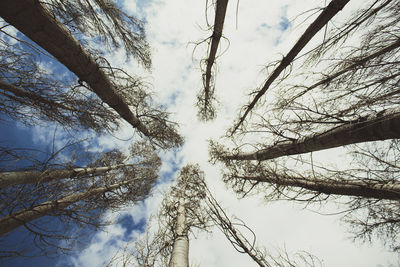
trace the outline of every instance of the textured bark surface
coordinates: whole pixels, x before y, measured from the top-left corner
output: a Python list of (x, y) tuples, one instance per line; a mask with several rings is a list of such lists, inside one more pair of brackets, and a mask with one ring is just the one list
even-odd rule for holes
[(93, 175), (97, 175), (105, 173), (111, 170), (117, 169), (127, 165), (121, 164), (107, 167), (85, 168), (79, 168), (60, 170), (53, 170), (41, 172), (37, 171), (26, 171), (10, 172), (6, 172), (0, 173), (0, 188), (4, 188), (15, 185), (32, 183), (47, 182), (52, 180), (68, 178), (73, 178), (91, 174)]
[(169, 264), (169, 267), (189, 267), (189, 241), (187, 228), (186, 221), (185, 209), (183, 195), (179, 200), (178, 210), (178, 214), (176, 220), (176, 228), (175, 230), (177, 238), (174, 241), (173, 248)]
[(250, 104), (246, 106), (245, 112), (243, 114), (239, 119), (238, 123), (233, 127), (232, 134), (237, 130), (244, 121), (248, 114), (254, 107), (257, 102), (261, 97), (268, 90), (271, 85), (279, 76), (285, 68), (289, 66), (294, 59), (320, 29), (322, 29), (338, 12), (344, 8), (344, 6), (351, 0), (332, 0), (329, 4), (313, 22), (306, 30), (300, 38), (287, 54), (281, 61), (268, 78), (264, 85), (261, 89), (256, 95)]
[(63, 209), (76, 202), (83, 200), (88, 197), (94, 195), (103, 193), (115, 189), (124, 185), (132, 181), (127, 181), (122, 183), (109, 186), (92, 189), (85, 192), (78, 193), (69, 195), (58, 200), (54, 201), (47, 201), (37, 206), (17, 212), (11, 215), (0, 218), (0, 236), (1, 236), (9, 232), (26, 223), (28, 223), (43, 216), (49, 215), (53, 212)]
[(357, 196), (365, 198), (369, 198), (393, 200), (400, 200), (400, 182), (395, 181), (385, 182), (362, 180), (351, 180), (347, 179), (342, 181), (337, 179), (319, 178), (289, 177), (289, 176), (270, 174), (268, 173), (261, 176), (253, 177), (239, 177), (244, 179), (274, 184), (280, 186), (298, 187), (319, 193), (352, 196)]
[(2, 0), (0, 3), (0, 16), (7, 22), (12, 25), (52, 55), (72, 72), (79, 77), (79, 79), (86, 82), (95, 93), (124, 119), (148, 137), (150, 134), (148, 130), (131, 111), (126, 103), (115, 91), (111, 82), (105, 73), (90, 55), (84, 49), (60, 21), (41, 5), (39, 1), (31, 0)]
[(363, 117), (356, 122), (342, 125), (322, 133), (315, 134), (311, 136), (299, 139), (293, 142), (282, 143), (274, 146), (251, 153), (244, 153), (222, 156), (223, 159), (234, 160), (259, 160), (259, 161), (277, 158), (283, 156), (293, 155), (315, 151), (364, 142), (375, 141), (400, 138), (400, 109), (384, 110), (376, 115)]

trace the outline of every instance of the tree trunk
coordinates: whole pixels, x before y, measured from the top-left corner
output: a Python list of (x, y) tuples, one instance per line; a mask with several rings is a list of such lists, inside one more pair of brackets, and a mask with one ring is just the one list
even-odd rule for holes
[(76, 202), (81, 201), (93, 195), (104, 193), (120, 187), (129, 183), (132, 182), (131, 180), (111, 185), (106, 187), (102, 187), (93, 189), (83, 192), (69, 195), (58, 200), (52, 201), (47, 201), (37, 206), (17, 212), (11, 215), (0, 218), (0, 236), (1, 236), (13, 230), (22, 225), (30, 222), (43, 216), (49, 215), (53, 212), (63, 209)]
[(390, 181), (386, 182), (366, 180), (361, 179), (353, 180), (349, 179), (343, 180), (324, 178), (315, 178), (293, 177), (285, 175), (281, 175), (271, 172), (263, 173), (259, 176), (234, 176), (242, 179), (268, 183), (278, 186), (298, 187), (319, 193), (338, 195), (353, 196), (368, 198), (392, 200), (400, 200), (400, 182), (396, 181)]
[(291, 64), (291, 63), (299, 53), (303, 49), (319, 30), (323, 28), (338, 12), (344, 8), (344, 6), (351, 0), (332, 0), (329, 4), (313, 22), (306, 30), (300, 38), (272, 73), (269, 77), (260, 91), (256, 95), (253, 100), (250, 104), (246, 106), (246, 109), (242, 116), (239, 119), (238, 123), (233, 127), (232, 134), (235, 132), (244, 121), (249, 112), (253, 109), (256, 103), (261, 97), (268, 90), (271, 85), (279, 76), (284, 69)]
[(225, 17), (228, 0), (218, 0), (216, 6), (216, 11), (215, 16), (213, 33), (212, 38), (210, 52), (209, 56), (207, 60), (207, 64), (205, 76), (205, 83), (204, 87), (205, 93), (205, 106), (207, 107), (209, 101), (210, 87), (211, 73), (212, 67), (214, 63), (218, 47), (222, 34)]
[(26, 171), (8, 172), (4, 172), (0, 173), (0, 188), (5, 188), (11, 186), (22, 184), (34, 183), (47, 182), (52, 180), (59, 179), (79, 177), (86, 175), (97, 175), (105, 173), (111, 170), (117, 169), (128, 165), (124, 164), (115, 165), (106, 167), (82, 168), (67, 169), (57, 170), (52, 170), (40, 172), (38, 171)]
[(188, 232), (186, 222), (186, 214), (184, 201), (184, 197), (183, 195), (184, 189), (181, 189), (181, 195), (179, 199), (178, 210), (178, 214), (176, 220), (176, 225), (175, 230), (176, 234), (176, 238), (174, 241), (173, 248), (169, 264), (169, 267), (189, 267), (189, 243)]
[(260, 150), (256, 152), (248, 153), (241, 153), (229, 155), (222, 155), (220, 159), (233, 160), (256, 160), (260, 161), (277, 158), (283, 156), (293, 155), (310, 152), (364, 142), (375, 141), (400, 138), (400, 109), (392, 109), (379, 112), (377, 115), (363, 117), (356, 121), (358, 122), (344, 124), (324, 132), (305, 137), (292, 142), (286, 142)]
[(0, 3), (0, 15), (4, 20), (12, 25), (52, 55), (72, 72), (78, 76), (81, 81), (85, 81), (95, 93), (124, 119), (140, 131), (147, 136), (151, 135), (148, 130), (131, 111), (125, 101), (116, 93), (112, 84), (108, 77), (96, 62), (57, 18), (41, 5), (39, 1), (33, 0), (2, 0)]

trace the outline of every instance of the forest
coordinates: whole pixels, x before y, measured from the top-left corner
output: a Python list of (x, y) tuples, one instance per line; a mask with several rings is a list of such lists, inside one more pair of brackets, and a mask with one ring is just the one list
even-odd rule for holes
[(400, 0), (263, 1), (249, 2), (221, 0), (190, 1), (138, 0), (1, 0), (0, 8), (0, 266), (165, 266), (169, 267), (222, 266), (399, 266), (400, 260)]

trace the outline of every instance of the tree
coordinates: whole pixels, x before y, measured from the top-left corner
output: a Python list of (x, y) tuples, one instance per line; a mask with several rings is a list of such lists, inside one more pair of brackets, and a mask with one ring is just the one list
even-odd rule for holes
[(283, 156), (293, 155), (333, 148), (357, 143), (400, 138), (400, 112), (397, 108), (392, 110), (384, 110), (371, 116), (361, 117), (355, 121), (342, 123), (341, 125), (320, 133), (316, 133), (310, 136), (305, 136), (301, 138), (279, 143), (262, 149), (255, 152), (245, 153), (230, 153), (219, 150), (217, 145), (212, 145), (212, 153), (218, 158), (222, 160), (259, 160), (259, 161), (277, 158)]
[[(17, 238), (8, 246), (9, 250), (0, 252), (2, 257), (7, 257), (17, 255), (25, 256), (38, 254), (37, 251), (24, 250), (35, 245), (41, 254), (49, 255), (66, 252), (80, 243), (85, 243), (87, 238), (80, 238), (79, 234), (82, 230), (75, 232), (74, 228), (78, 225), (84, 229), (92, 228), (98, 229), (109, 223), (101, 218), (101, 214), (110, 209), (117, 209), (123, 206), (145, 199), (150, 193), (151, 189), (158, 177), (158, 172), (161, 162), (151, 145), (144, 143), (136, 143), (131, 150), (131, 156), (127, 159), (120, 151), (111, 151), (102, 155), (85, 171), (78, 169), (62, 170), (50, 170), (42, 172), (31, 172), (37, 176), (27, 181), (23, 176), (30, 173), (29, 172), (13, 173), (13, 175), (22, 174), (19, 178), (18, 184), (6, 188), (2, 186), (1, 195), (1, 209), (2, 219), (0, 217), (1, 235), (11, 235), (18, 230), (23, 234), (25, 242), (21, 244), (21, 239)], [(1, 241), (10, 243), (10, 238)], [(101, 165), (109, 165), (113, 167), (101, 167)], [(122, 163), (127, 160), (133, 163)], [(52, 177), (45, 175), (56, 174)], [(26, 229), (19, 229), (22, 225)], [(26, 243), (26, 239), (33, 243)], [(15, 251), (9, 249), (15, 247)]]
[[(86, 88), (78, 84), (74, 85), (74, 81), (56, 78), (39, 66), (40, 62), (40, 55), (34, 51), (28, 51), (20, 46), (24, 43), (20, 39), (17, 44), (10, 44), (6, 39), (0, 39), (0, 97), (2, 101), (0, 108), (1, 112), (14, 119), (18, 119), (26, 124), (38, 124), (43, 120), (54, 121), (66, 128), (77, 128), (92, 129), (98, 132), (115, 130), (118, 126), (118, 115), (101, 103), (97, 97), (94, 97), (92, 93), (85, 92)], [(5, 36), (5, 31), (1, 30)]]
[(339, 11), (343, 9), (345, 5), (350, 1), (348, 0), (332, 0), (329, 4), (313, 22), (306, 30), (296, 43), (291, 49), (285, 57), (280, 61), (278, 66), (274, 70), (268, 78), (263, 87), (257, 93), (253, 100), (244, 109), (243, 115), (241, 115), (237, 123), (233, 127), (231, 131), (233, 135), (236, 131), (244, 121), (249, 113), (254, 107), (257, 102), (261, 97), (268, 90), (271, 85), (290, 64), (301, 51), (319, 30), (323, 28)]
[(205, 220), (201, 215), (200, 209), (201, 201), (205, 196), (203, 185), (204, 181), (204, 173), (200, 170), (198, 165), (187, 165), (181, 169), (178, 179), (177, 187), (171, 189), (171, 194), (163, 201), (163, 208), (161, 212), (162, 216), (165, 216), (166, 221), (169, 228), (172, 247), (170, 256), (169, 267), (189, 266), (189, 239), (188, 234), (191, 228), (197, 227), (204, 228), (205, 226)]
[[(47, 216), (57, 211), (62, 210), (75, 203), (80, 201), (84, 201), (88, 198), (92, 198), (97, 195), (104, 195), (107, 193), (113, 193), (115, 189), (121, 191), (123, 187), (138, 182), (134, 179), (130, 179), (117, 184), (113, 184), (102, 187), (98, 187), (93, 189), (90, 189), (85, 192), (77, 193), (68, 195), (59, 199), (54, 200), (50, 201), (46, 201), (38, 205), (31, 208), (19, 211), (7, 216), (0, 218), (0, 223), (1, 227), (0, 236), (4, 235), (20, 226), (30, 223), (30, 222), (43, 216)], [(137, 192), (134, 191), (129, 194), (135, 194), (137, 197)], [(105, 201), (110, 201), (107, 197)]]
[(197, 107), (198, 105), (199, 110), (198, 114), (200, 119), (205, 120), (210, 120), (215, 118), (215, 108), (213, 102), (214, 98), (215, 84), (215, 74), (216, 73), (212, 74), (213, 65), (214, 65), (219, 44), (222, 34), (228, 0), (218, 0), (216, 2), (214, 23), (212, 36), (207, 39), (211, 39), (211, 44), (209, 44), (209, 57), (205, 60), (206, 64), (206, 68), (203, 74), (203, 88), (197, 96), (198, 100)]
[[(92, 20), (88, 30), (89, 34), (102, 33), (105, 40), (109, 40), (109, 36), (105, 37), (113, 28), (100, 20), (101, 15), (96, 15), (96, 9), (87, 1), (83, 2), (76, 6), (69, 3), (56, 5), (58, 11), (53, 13), (44, 5), (32, 0), (26, 0), (17, 3), (13, 1), (3, 1), (0, 6), (2, 18), (15, 27), (37, 44), (52, 55), (78, 77), (81, 83), (85, 82), (92, 91), (103, 101), (117, 112), (121, 117), (146, 136), (162, 147), (167, 148), (178, 146), (182, 143), (182, 139), (174, 129), (174, 124), (167, 121), (165, 111), (163, 117), (153, 117), (154, 110), (148, 108), (148, 103), (141, 103), (141, 108), (147, 108), (136, 115), (129, 109), (133, 102), (149, 100), (139, 96), (143, 95), (142, 89), (136, 87), (140, 84), (137, 79), (120, 70), (115, 78), (109, 74), (117, 70), (108, 66), (105, 71), (103, 66), (99, 65), (95, 58), (87, 52), (71, 33), (58, 19), (55, 15), (60, 14), (65, 14), (64, 18), (73, 17), (72, 24), (76, 25), (82, 17), (84, 11), (89, 19), (82, 19), (87, 23)], [(125, 20), (127, 16), (117, 9), (111, 2), (99, 0), (95, 2), (108, 19), (119, 33), (118, 38), (113, 35), (111, 39), (114, 45), (118, 45), (118, 40), (122, 39), (125, 48), (131, 53), (138, 56), (145, 66), (149, 67), (148, 53), (137, 48), (135, 44), (138, 40), (145, 44), (143, 35), (131, 40), (128, 30), (133, 30), (129, 26), (141, 26), (132, 18)], [(150, 120), (155, 127), (147, 127), (139, 118)], [(75, 9), (81, 10), (77, 17), (75, 17)], [(126, 88), (131, 88), (129, 92), (120, 93)], [(128, 93), (130, 100), (124, 99)], [(84, 30), (85, 26), (78, 29)], [(159, 114), (164, 112), (155, 112)]]
[(317, 164), (314, 160), (298, 159), (294, 169), (290, 160), (282, 160), (258, 162), (242, 161), (225, 161), (224, 181), (230, 185), (239, 195), (243, 196), (256, 192), (262, 193), (267, 200), (285, 199), (302, 203), (323, 203), (333, 199), (348, 208), (342, 212), (344, 221), (348, 222), (354, 237), (358, 239), (371, 241), (374, 236), (380, 238), (393, 249), (398, 250), (398, 236), (400, 232), (400, 217), (398, 212), (400, 193), (398, 154), (400, 152), (398, 141), (379, 146), (369, 145), (358, 146), (352, 153), (354, 160), (342, 169), (328, 168), (326, 163)]
[[(303, 55), (302, 59), (291, 63), (291, 70), (279, 82), (279, 86), (271, 87), (268, 92), (272, 98), (256, 110), (251, 102), (244, 115), (252, 110), (252, 120), (238, 129), (238, 123), (232, 128), (237, 135), (231, 139), (235, 146), (229, 149), (215, 142), (210, 143), (212, 159), (222, 162), (224, 166), (224, 181), (233, 187), (236, 192), (242, 196), (255, 192), (264, 193), (267, 199), (285, 199), (307, 203), (316, 202), (323, 203), (330, 199), (340, 200), (348, 207), (344, 217), (355, 237), (370, 241), (373, 236), (381, 238), (393, 248), (398, 250), (399, 219), (397, 210), (399, 198), (398, 153), (399, 125), (398, 114), (398, 64), (399, 54), (398, 1), (371, 1), (336, 28), (327, 32), (323, 43), (317, 45)], [(317, 162), (313, 152), (336, 147), (346, 149), (349, 157), (341, 160), (341, 165), (332, 168), (330, 157)]]
[(204, 174), (197, 164), (188, 164), (180, 170), (177, 180), (177, 185), (170, 188), (163, 199), (157, 219), (158, 227), (154, 229), (150, 224), (144, 237), (136, 241), (132, 249), (125, 249), (123, 253), (119, 253), (112, 258), (107, 266), (113, 266), (113, 264), (129, 264), (133, 266), (180, 266), (189, 267), (189, 233), (194, 231), (195, 228), (204, 229), (207, 227), (207, 213), (204, 209), (205, 188), (204, 187)]
[[(376, 1), (365, 9), (362, 9), (340, 28), (330, 33), (323, 44), (319, 45), (310, 52), (309, 59), (304, 62), (300, 72), (293, 74), (292, 80), (287, 79), (281, 82), (280, 88), (276, 88), (276, 100), (266, 106), (247, 128), (242, 130), (241, 134), (250, 136), (256, 132), (263, 133), (257, 137), (267, 141), (256, 144), (252, 143), (251, 147), (260, 147), (254, 152), (241, 152), (247, 149), (242, 146), (231, 153), (221, 147), (214, 145), (213, 153), (217, 158), (233, 160), (266, 160), (284, 156), (293, 155), (359, 143), (399, 138), (398, 125), (398, 101), (393, 97), (399, 93), (398, 86), (398, 77), (400, 73), (394, 67), (397, 63), (400, 44), (399, 38), (393, 35), (398, 31), (397, 23), (398, 19), (396, 2), (388, 1)], [(348, 35), (357, 28), (361, 29), (357, 36), (363, 39), (359, 47), (350, 47), (346, 42)], [(337, 53), (335, 43), (342, 48), (343, 53)], [(311, 70), (305, 71), (311, 65)], [(327, 69), (321, 71), (322, 66)], [(332, 52), (329, 48), (336, 49)], [(327, 54), (326, 58), (322, 57)]]
[[(204, 173), (200, 170), (198, 165), (190, 164), (182, 168), (178, 177), (177, 186), (171, 188), (164, 198), (157, 218), (158, 228), (150, 222), (145, 234), (134, 242), (134, 246), (127, 245), (110, 259), (106, 266), (147, 266), (189, 266), (189, 232), (196, 228), (202, 231), (211, 232), (211, 227), (216, 226), (226, 237), (237, 252), (246, 254), (261, 267), (272, 266), (296, 266), (300, 264), (307, 266), (316, 266), (322, 264), (316, 257), (306, 252), (297, 253), (294, 257), (289, 256), (286, 251), (280, 252), (276, 255), (260, 249), (255, 244), (256, 235), (242, 220), (229, 218), (224, 209), (208, 188), (204, 179)], [(249, 240), (239, 229), (245, 229), (252, 236)], [(149, 221), (154, 221), (152, 216)]]
[(11, 186), (30, 183), (41, 183), (46, 182), (57, 179), (74, 178), (78, 178), (84, 176), (96, 175), (100, 175), (112, 170), (124, 167), (131, 166), (128, 164), (120, 164), (117, 165), (102, 167), (75, 168), (71, 169), (51, 170), (47, 170), (42, 172), (36, 171), (24, 171), (4, 172), (0, 173), (0, 187), (5, 188)]

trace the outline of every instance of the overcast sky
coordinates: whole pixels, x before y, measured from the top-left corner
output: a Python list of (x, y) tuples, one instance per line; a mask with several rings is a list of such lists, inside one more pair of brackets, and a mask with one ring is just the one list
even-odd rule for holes
[[(307, 251), (322, 260), (324, 266), (386, 266), (400, 262), (397, 255), (392, 253), (377, 240), (372, 244), (352, 241), (345, 224), (340, 221), (340, 215), (323, 216), (316, 212), (327, 213), (338, 211), (341, 207), (333, 203), (326, 207), (305, 207), (287, 201), (267, 203), (261, 194), (238, 200), (233, 191), (222, 183), (220, 166), (208, 163), (208, 140), (212, 138), (218, 140), (232, 124), (240, 108), (249, 98), (246, 94), (261, 84), (267, 76), (263, 68), (270, 61), (279, 59), (280, 55), (286, 53), (307, 25), (297, 26), (305, 17), (292, 21), (299, 14), (310, 9), (323, 6), (325, 2), (312, 0), (296, 1), (282, 0), (229, 2), (224, 28), (224, 36), (230, 41), (222, 40), (220, 46), (227, 51), (217, 59), (218, 72), (216, 83), (216, 94), (219, 101), (218, 116), (214, 122), (205, 123), (197, 121), (195, 105), (196, 95), (202, 86), (199, 60), (206, 58), (206, 45), (199, 45), (193, 54), (194, 43), (199, 42), (211, 35), (206, 26), (206, 1), (171, 0), (167, 1), (124, 0), (124, 7), (127, 12), (145, 19), (148, 39), (152, 49), (153, 68), (151, 74), (144, 72), (135, 62), (126, 62), (123, 51), (117, 51), (108, 58), (113, 65), (124, 66), (129, 71), (144, 75), (153, 86), (155, 100), (166, 105), (172, 115), (172, 119), (180, 124), (180, 130), (186, 141), (182, 149), (163, 154), (162, 181), (155, 189), (153, 196), (140, 204), (122, 211), (117, 215), (124, 217), (123, 223), (108, 227), (107, 232), (98, 233), (88, 247), (76, 255), (56, 260), (58, 266), (103, 266), (128, 240), (134, 242), (135, 237), (143, 233), (145, 223), (151, 214), (156, 213), (163, 193), (171, 184), (178, 168), (188, 163), (198, 163), (205, 172), (207, 184), (229, 214), (235, 215), (247, 223), (257, 235), (257, 244), (273, 251), (285, 248), (289, 254), (301, 251)], [(214, 229), (212, 234), (200, 233), (190, 237), (190, 263), (200, 266), (257, 266), (247, 255), (238, 253), (218, 230)], [(98, 150), (116, 147), (126, 147), (126, 142), (120, 140), (132, 136), (132, 129), (127, 125), (116, 134), (119, 139), (109, 136), (99, 137)], [(330, 160), (343, 152), (338, 149), (320, 153), (319, 157)], [(354, 0), (345, 9), (340, 16), (344, 16), (366, 1)], [(34, 138), (43, 137), (48, 134), (44, 128), (37, 128), (33, 133)], [(214, 14), (212, 7), (208, 13), (208, 20), (212, 24)], [(54, 266), (53, 262), (46, 266)]]

